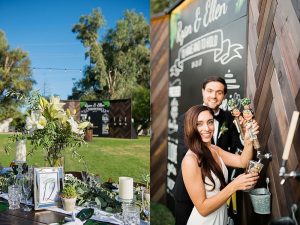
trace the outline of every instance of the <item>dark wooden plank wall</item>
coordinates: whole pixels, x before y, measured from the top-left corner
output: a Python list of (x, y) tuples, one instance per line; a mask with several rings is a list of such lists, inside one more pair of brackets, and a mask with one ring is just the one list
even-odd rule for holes
[[(246, 93), (253, 101), (253, 105), (256, 112), (256, 118), (260, 125), (260, 138), (263, 151), (273, 153), (273, 159), (264, 169), (263, 176), (270, 176), (270, 188), (272, 195), (272, 213), (268, 216), (264, 216), (253, 213), (250, 205), (249, 198), (245, 198), (245, 208), (250, 216), (244, 221), (244, 225), (259, 224), (267, 224), (271, 219), (290, 215), (290, 208), (293, 203), (297, 203), (300, 208), (300, 182), (293, 179), (287, 180), (283, 186), (279, 184), (281, 179), (278, 175), (281, 163), (281, 159), (293, 111), (296, 110), (300, 111), (300, 34), (299, 11), (299, 7), (295, 1), (287, 0), (250, 0), (249, 5), (248, 53), (247, 76), (247, 88)], [(287, 167), (289, 172), (299, 167), (300, 153), (300, 127), (298, 125), (289, 158)], [(261, 179), (258, 185), (265, 186), (265, 182)], [(298, 222), (300, 218), (300, 210), (298, 209), (297, 216)]]
[(151, 18), (151, 27), (150, 31), (151, 45), (151, 114), (152, 121), (151, 126), (152, 133), (151, 134), (151, 154), (150, 158), (151, 162), (151, 200), (157, 202), (165, 202), (167, 163), (167, 137), (168, 104), (169, 66), (169, 15)]

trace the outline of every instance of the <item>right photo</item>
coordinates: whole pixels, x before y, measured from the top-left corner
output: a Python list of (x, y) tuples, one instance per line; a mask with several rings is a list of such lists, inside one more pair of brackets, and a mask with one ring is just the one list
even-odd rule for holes
[(150, 0), (151, 15), (150, 22), (151, 57), (151, 134), (150, 149), (151, 171), (151, 225), (157, 225), (297, 225), (300, 220), (300, 131), (299, 122), (300, 98), (300, 2), (295, 0), (162, 0)]

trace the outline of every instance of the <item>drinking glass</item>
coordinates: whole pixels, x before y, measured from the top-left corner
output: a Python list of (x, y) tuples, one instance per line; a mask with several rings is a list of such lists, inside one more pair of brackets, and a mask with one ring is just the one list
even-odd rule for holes
[(22, 190), (25, 201), (25, 205), (23, 209), (23, 210), (27, 212), (32, 210), (31, 209), (28, 205), (29, 204), (28, 199), (30, 198), (32, 189), (33, 180), (31, 174), (26, 174), (23, 176), (22, 183)]
[(123, 218), (123, 221), (125, 225), (139, 225), (140, 223), (140, 209), (137, 205), (133, 204), (123, 204), (123, 210), (122, 214)]
[(246, 173), (260, 173), (261, 169), (262, 171), (263, 165), (263, 164), (259, 162), (252, 160), (250, 160), (248, 165), (246, 169)]
[[(248, 166), (247, 165), (245, 173), (258, 173), (258, 175), (261, 171), (263, 167), (263, 164), (259, 162), (252, 160), (250, 160)], [(252, 186), (252, 187), (246, 190), (245, 191), (247, 192), (253, 189), (255, 185)]]
[(13, 210), (21, 208), (20, 207), (21, 190), (21, 189), (19, 185), (12, 185), (8, 187), (8, 195), (9, 209)]

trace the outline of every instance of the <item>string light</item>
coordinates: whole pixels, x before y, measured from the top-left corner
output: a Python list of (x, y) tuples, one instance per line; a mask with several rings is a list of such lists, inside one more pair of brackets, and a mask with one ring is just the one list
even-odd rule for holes
[(35, 67), (30, 67), (31, 69), (36, 70), (46, 70), (55, 71), (53, 70), (60, 71), (66, 71), (64, 72), (71, 71), (79, 71), (81, 74), (82, 70), (82, 69), (65, 68), (56, 68), (50, 67), (52, 68), (48, 67), (50, 68)]

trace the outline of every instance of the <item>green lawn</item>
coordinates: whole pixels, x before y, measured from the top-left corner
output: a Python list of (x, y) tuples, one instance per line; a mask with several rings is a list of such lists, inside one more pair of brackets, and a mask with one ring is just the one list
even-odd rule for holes
[(158, 203), (151, 202), (151, 225), (173, 225), (175, 224), (175, 220), (171, 212), (165, 205)]
[[(88, 170), (93, 173), (98, 174), (105, 182), (108, 178), (112, 178), (114, 181), (118, 181), (118, 177), (125, 176), (133, 177), (135, 182), (141, 182), (142, 180), (141, 176), (145, 173), (150, 173), (150, 137), (140, 137), (137, 139), (127, 139), (107, 138), (93, 137), (93, 142), (87, 142), (87, 145), (80, 148), (78, 152), (83, 155), (88, 165)], [(13, 151), (8, 155), (5, 153), (4, 148), (5, 144), (8, 143), (8, 134), (0, 134), (0, 164), (7, 167), (15, 157), (15, 152)], [(76, 159), (72, 158), (70, 152), (66, 151), (65, 154), (64, 167), (65, 171), (83, 171), (85, 166)], [(28, 156), (27, 159), (29, 165), (41, 166), (45, 166), (44, 155), (42, 149), (37, 150), (33, 156)], [(30, 146), (27, 142), (27, 150), (31, 149)]]

